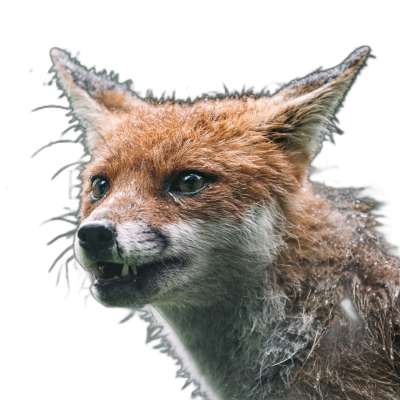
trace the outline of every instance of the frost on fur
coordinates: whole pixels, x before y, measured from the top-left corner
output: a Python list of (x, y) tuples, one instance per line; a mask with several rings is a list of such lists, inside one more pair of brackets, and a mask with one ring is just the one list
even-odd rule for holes
[(72, 113), (84, 131), (91, 159), (83, 168), (80, 176), (82, 183), (79, 223), (74, 242), (75, 257), (93, 275), (92, 294), (106, 306), (136, 308), (151, 305), (163, 332), (152, 323), (149, 328), (149, 338), (162, 337), (161, 348), (181, 362), (180, 375), (200, 384), (195, 394), (214, 400), (303, 399), (398, 399), (400, 319), (398, 308), (399, 282), (399, 261), (385, 254), (386, 244), (373, 228), (376, 223), (371, 212), (374, 204), (358, 199), (355, 190), (338, 190), (310, 183), (308, 179), (309, 166), (324, 138), (339, 130), (334, 123), (337, 110), (369, 55), (369, 47), (361, 47), (335, 68), (319, 71), (290, 83), (271, 96), (267, 93), (229, 93), (184, 101), (172, 99), (141, 98), (131, 90), (129, 82), (119, 83), (116, 75), (87, 69), (62, 50), (53, 49), (51, 54), (59, 87), (68, 98)]

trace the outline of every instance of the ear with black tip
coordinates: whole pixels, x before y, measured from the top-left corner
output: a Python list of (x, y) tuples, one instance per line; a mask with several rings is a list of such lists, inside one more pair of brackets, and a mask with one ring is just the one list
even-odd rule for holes
[(357, 75), (365, 64), (370, 52), (370, 48), (365, 46), (357, 49), (339, 65), (326, 71), (318, 71), (301, 79), (296, 80), (283, 87), (267, 101), (261, 98), (259, 106), (269, 113), (268, 120), (264, 127), (266, 136), (272, 140), (282, 145), (287, 152), (299, 162), (309, 163), (318, 152), (326, 135), (331, 136), (333, 131), (340, 132), (334, 123), (336, 111), (340, 106)]
[(104, 133), (102, 128), (107, 125), (109, 118), (116, 113), (126, 111), (144, 102), (130, 90), (131, 81), (127, 81), (122, 83), (118, 83), (118, 75), (102, 73), (96, 73), (94, 69), (88, 70), (66, 52), (57, 48), (53, 48), (50, 53), (53, 63), (50, 72), (55, 72), (58, 86), (68, 98), (73, 113), (76, 118), (85, 129), (87, 146), (89, 150), (94, 150), (102, 139), (101, 137)]

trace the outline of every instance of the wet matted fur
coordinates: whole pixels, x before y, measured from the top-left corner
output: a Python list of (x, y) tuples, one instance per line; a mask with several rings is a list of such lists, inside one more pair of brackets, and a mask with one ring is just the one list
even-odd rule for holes
[[(286, 85), (275, 93), (228, 93), (183, 101), (170, 98), (141, 97), (130, 89), (130, 82), (119, 83), (116, 75), (88, 70), (62, 50), (54, 48), (51, 53), (58, 86), (69, 99), (74, 129), (82, 131), (77, 140), (83, 143), (91, 158), (81, 169), (82, 190), (77, 232), (73, 231), (75, 258), (93, 274), (92, 294), (105, 306), (138, 308), (151, 303), (162, 331), (150, 323), (149, 338), (161, 338), (161, 348), (182, 362), (181, 375), (200, 384), (195, 394), (217, 400), (302, 399), (399, 399), (399, 339), (400, 320), (398, 308), (400, 262), (387, 254), (387, 244), (374, 229), (377, 224), (372, 213), (375, 202), (359, 198), (357, 190), (333, 189), (308, 181), (309, 165), (325, 138), (336, 132), (335, 113), (369, 55), (369, 47), (362, 47), (353, 52), (344, 62), (329, 70), (316, 72)], [(183, 191), (186, 178), (203, 184), (195, 190)], [(113, 280), (107, 268), (120, 278)]]

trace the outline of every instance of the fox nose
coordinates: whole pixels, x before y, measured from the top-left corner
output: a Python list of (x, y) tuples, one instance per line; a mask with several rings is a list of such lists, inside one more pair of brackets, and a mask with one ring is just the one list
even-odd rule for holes
[(111, 225), (104, 222), (98, 221), (81, 226), (78, 231), (77, 234), (79, 241), (80, 246), (84, 249), (90, 251), (102, 251), (112, 246), (116, 243), (114, 230)]

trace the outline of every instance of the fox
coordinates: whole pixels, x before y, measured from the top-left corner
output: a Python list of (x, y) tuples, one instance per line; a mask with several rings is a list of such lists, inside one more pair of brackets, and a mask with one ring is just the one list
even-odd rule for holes
[(336, 115), (354, 81), (371, 55), (370, 47), (363, 45), (335, 67), (317, 71), (282, 86), (275, 92), (236, 91), (185, 99), (148, 94), (143, 98), (132, 89), (132, 81), (120, 82), (117, 74), (87, 68), (65, 51), (58, 48), (51, 49), (52, 69), (57, 85), (69, 102), (69, 113), (90, 160), (80, 167), (81, 191), (76, 230), (73, 234), (74, 256), (91, 277), (91, 294), (103, 306), (141, 310), (146, 306), (152, 306), (154, 319), (145, 314), (150, 337), (161, 341), (158, 347), (181, 363), (179, 374), (198, 387), (192, 394), (211, 400), (400, 399), (400, 261), (388, 252), (389, 246), (377, 230), (378, 222), (374, 214), (377, 202), (361, 196), (361, 190), (332, 188), (310, 180), (311, 163), (322, 147), (324, 140), (340, 132)]

